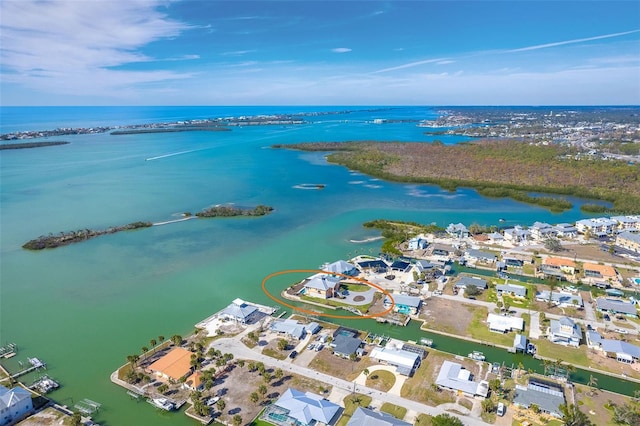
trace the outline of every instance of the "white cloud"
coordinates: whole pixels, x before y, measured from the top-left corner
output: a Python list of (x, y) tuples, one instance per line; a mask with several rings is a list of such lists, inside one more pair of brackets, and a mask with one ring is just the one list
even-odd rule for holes
[(191, 27), (169, 18), (158, 9), (165, 2), (141, 0), (117, 1), (73, 1), (53, 0), (49, 1), (3, 0), (0, 4), (0, 14), (2, 18), (0, 25), (0, 61), (2, 65), (2, 79), (46, 92), (60, 93), (61, 86), (77, 94), (82, 86), (85, 95), (111, 90), (122, 89), (133, 84), (185, 78), (190, 75), (161, 70), (149, 71), (125, 71), (112, 68), (140, 62), (187, 60), (199, 59), (198, 55), (186, 54), (180, 57), (156, 58), (143, 54), (140, 49), (151, 42), (175, 37)]
[(335, 48), (331, 50), (332, 52), (337, 53), (347, 53), (352, 51), (352, 49), (343, 47), (339, 47), (341, 48)]
[(453, 60), (443, 60), (441, 61), (436, 62), (437, 65), (444, 65), (449, 64), (457, 62)]
[(397, 70), (409, 68), (425, 64), (433, 63), (437, 63), (446, 60), (445, 58), (440, 58), (436, 59), (432, 59), (414, 62), (409, 63), (393, 67), (386, 68), (378, 70), (373, 72), (373, 74), (379, 73), (383, 73)]
[(227, 56), (241, 56), (246, 54), (255, 52), (255, 50), (239, 50), (235, 51), (224, 52), (220, 55)]

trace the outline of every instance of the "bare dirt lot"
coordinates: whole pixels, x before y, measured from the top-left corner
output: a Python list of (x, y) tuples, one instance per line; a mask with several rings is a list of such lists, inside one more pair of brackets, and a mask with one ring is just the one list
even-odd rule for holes
[(474, 316), (473, 312), (461, 307), (460, 302), (448, 300), (436, 297), (431, 297), (427, 302), (426, 307), (423, 308), (419, 318), (426, 320), (425, 327), (436, 330), (459, 335), (464, 335)]
[[(347, 380), (353, 380), (365, 369), (369, 368), (376, 363), (368, 357), (358, 357), (355, 362), (332, 354), (331, 350), (325, 349), (320, 351), (309, 365), (310, 368), (333, 376), (343, 378)], [(365, 346), (365, 353), (370, 353), (371, 347)]]

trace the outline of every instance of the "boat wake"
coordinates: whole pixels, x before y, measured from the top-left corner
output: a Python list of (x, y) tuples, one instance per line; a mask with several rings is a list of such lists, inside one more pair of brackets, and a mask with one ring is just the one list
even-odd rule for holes
[(152, 161), (164, 158), (180, 155), (198, 151), (200, 151), (203, 149), (194, 149), (196, 150), (192, 150), (184, 151), (157, 156), (146, 158), (145, 161)]
[(372, 237), (370, 237), (360, 240), (356, 240), (352, 239), (348, 240), (352, 243), (366, 243), (375, 241), (380, 240), (384, 238), (383, 236), (376, 236)]

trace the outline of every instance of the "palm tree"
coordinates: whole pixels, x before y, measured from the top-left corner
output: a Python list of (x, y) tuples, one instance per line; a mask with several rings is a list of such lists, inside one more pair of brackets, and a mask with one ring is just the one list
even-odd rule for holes
[(160, 343), (164, 342), (165, 338), (165, 336), (161, 335), (158, 336), (158, 340)]
[(277, 369), (274, 374), (275, 374), (276, 379), (281, 380), (284, 375), (283, 370), (281, 369)]
[(590, 420), (576, 405), (572, 404), (563, 404), (559, 406), (565, 426), (593, 426), (593, 424)]
[(264, 397), (267, 393), (268, 391), (267, 387), (263, 384), (260, 384), (258, 388), (258, 393), (262, 396)]
[(148, 347), (144, 346), (143, 345), (141, 349), (143, 354), (149, 351)]
[(156, 346), (157, 344), (157, 343), (156, 339), (153, 339), (153, 337), (150, 341), (150, 345), (152, 348)]
[(242, 418), (239, 414), (235, 414), (237, 415), (234, 415), (232, 421), (234, 426), (238, 426), (241, 424), (242, 424), (243, 419)]
[(223, 411), (226, 406), (225, 400), (221, 399), (217, 401), (216, 405), (219, 411)]
[(592, 375), (591, 374), (588, 382), (587, 385), (593, 389), (590, 391), (590, 395), (595, 395), (597, 389), (598, 383), (598, 379)]

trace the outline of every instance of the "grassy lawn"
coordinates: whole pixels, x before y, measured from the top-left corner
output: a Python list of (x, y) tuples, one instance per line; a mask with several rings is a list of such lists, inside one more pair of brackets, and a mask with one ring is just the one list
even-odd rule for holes
[(126, 381), (127, 373), (128, 375), (131, 370), (132, 372), (132, 367), (130, 363), (128, 363), (124, 365), (118, 370), (118, 379)]
[(459, 400), (459, 404), (464, 407), (470, 410), (472, 409), (473, 405), (473, 403), (467, 399), (462, 398), (462, 399)]
[(370, 387), (386, 392), (392, 388), (396, 381), (395, 375), (389, 371), (383, 370), (375, 370), (371, 371), (366, 380), (366, 386)]
[(432, 422), (431, 420), (433, 417), (429, 415), (425, 414), (419, 414), (416, 419), (414, 426), (432, 426)]
[(456, 397), (450, 392), (444, 391), (440, 391), (432, 387), (436, 374), (444, 360), (453, 360), (455, 356), (435, 351), (429, 351), (427, 357), (416, 371), (412, 377), (406, 380), (401, 390), (402, 397), (423, 403), (434, 406), (444, 403), (454, 402)]
[(506, 346), (512, 346), (514, 337), (513, 333), (501, 334), (490, 331), (486, 323), (486, 319), (488, 314), (488, 309), (485, 307), (475, 307), (474, 315), (473, 319), (469, 325), (466, 334), (476, 339)]
[(287, 354), (279, 350), (271, 348), (264, 348), (262, 352), (263, 354), (271, 357), (276, 359), (283, 360), (287, 358)]
[(365, 284), (347, 283), (341, 283), (341, 287), (351, 292), (364, 292), (368, 291), (372, 288), (371, 287)]
[(538, 355), (556, 360), (560, 359), (567, 363), (584, 366), (589, 366), (589, 361), (586, 352), (586, 346), (582, 346), (581, 348), (573, 348), (555, 344), (545, 339), (539, 339), (536, 343)]
[(387, 413), (398, 419), (402, 420), (405, 416), (408, 410), (404, 407), (402, 407), (386, 402), (381, 406), (380, 411), (383, 412)]
[(353, 394), (355, 395), (350, 395), (344, 398), (343, 401), (345, 408), (343, 414), (335, 426), (346, 426), (352, 415), (358, 407), (367, 407), (371, 404), (372, 398), (361, 394)]
[(352, 307), (358, 310), (363, 313), (366, 313), (371, 305), (371, 303), (369, 304), (356, 306), (341, 302), (331, 299), (325, 299), (303, 295), (299, 297), (304, 301), (308, 301), (329, 306), (340, 307)]

